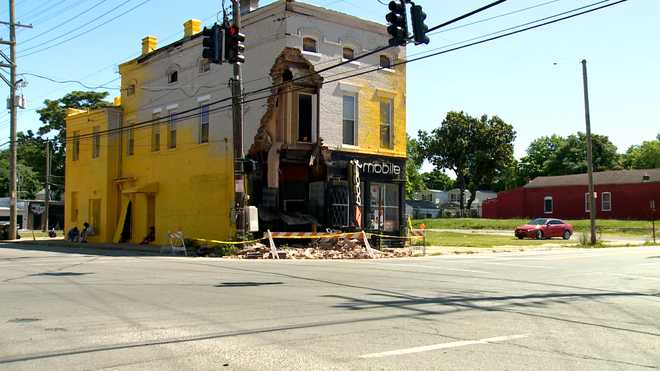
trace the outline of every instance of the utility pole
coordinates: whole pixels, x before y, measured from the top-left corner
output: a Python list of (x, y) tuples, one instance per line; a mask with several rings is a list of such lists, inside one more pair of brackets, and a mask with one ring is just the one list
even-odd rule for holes
[[(17, 110), (16, 91), (18, 83), (16, 79), (16, 27), (32, 28), (33, 26), (17, 24), (15, 20), (15, 0), (9, 0), (9, 13), (10, 19), (8, 24), (10, 32), (10, 41), (0, 40), (0, 45), (9, 45), (10, 49), (10, 55), (8, 59), (5, 53), (0, 51), (0, 56), (8, 63), (0, 62), (0, 67), (10, 68), (10, 79), (8, 80), (0, 73), (0, 78), (10, 86), (10, 97), (8, 101), (10, 105), (10, 169), (9, 177), (10, 179), (9, 191), (10, 195), (10, 219), (9, 240), (16, 239), (17, 235), (17, 138)], [(0, 24), (7, 24), (7, 22), (0, 22)]]
[(50, 173), (51, 169), (50, 168), (50, 142), (48, 139), (46, 142), (46, 170), (45, 193), (45, 200), (44, 202), (45, 206), (44, 215), (43, 230), (47, 232), (49, 229), (49, 217), (50, 195)]
[(17, 119), (16, 84), (16, 36), (15, 13), (15, 0), (9, 0), (10, 28), (10, 95), (10, 180), (10, 218), (9, 239), (13, 240), (17, 238)]
[[(241, 63), (233, 63), (233, 77), (231, 81), (232, 90), (233, 120), (234, 163), (235, 196), (236, 225), (238, 238), (242, 239), (246, 237), (245, 209), (245, 189), (244, 162), (243, 133), (243, 116), (242, 95), (243, 89), (242, 78)], [(241, 17), (240, 0), (232, 0), (233, 25), (240, 31), (241, 25)]]
[(582, 61), (583, 80), (584, 90), (585, 112), (586, 127), (587, 155), (588, 181), (588, 190), (589, 194), (588, 198), (590, 218), (590, 240), (592, 245), (596, 244), (596, 206), (594, 190), (593, 173), (592, 141), (591, 132), (588, 86), (587, 69), (587, 62), (585, 58)]

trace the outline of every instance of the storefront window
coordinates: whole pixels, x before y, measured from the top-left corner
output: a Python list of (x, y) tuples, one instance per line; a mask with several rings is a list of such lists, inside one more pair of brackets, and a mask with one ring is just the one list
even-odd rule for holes
[(387, 232), (397, 232), (399, 229), (399, 187), (397, 184), (377, 183), (371, 183), (370, 188), (370, 197), (369, 210), (367, 222), (367, 227), (372, 230), (377, 230)]

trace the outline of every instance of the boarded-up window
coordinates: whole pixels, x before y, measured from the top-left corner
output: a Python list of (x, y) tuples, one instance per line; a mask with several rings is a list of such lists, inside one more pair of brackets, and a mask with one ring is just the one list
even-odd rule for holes
[(200, 126), (199, 143), (208, 143), (209, 139), (209, 124), (210, 120), (209, 109), (209, 105), (200, 105)]
[[(127, 155), (129, 155), (129, 156), (134, 154), (135, 143), (135, 139), (134, 134), (135, 136), (134, 130), (133, 128), (129, 128), (127, 134)], [(133, 124), (129, 123), (129, 127)]]
[(73, 132), (73, 142), (72, 155), (73, 161), (77, 161), (79, 159), (80, 147), (80, 135), (78, 131)]
[(168, 148), (173, 149), (175, 149), (177, 145), (177, 136), (176, 117), (176, 113), (174, 112), (170, 112), (169, 114), (168, 131)]
[(101, 199), (89, 199), (89, 216), (88, 223), (92, 226), (95, 233), (100, 233), (101, 229)]
[(98, 158), (100, 155), (100, 139), (101, 141), (99, 130), (100, 128), (97, 126), (93, 128), (92, 145), (92, 158)]
[(70, 221), (72, 222), (76, 222), (78, 218), (78, 207), (79, 209), (78, 202), (78, 192), (71, 192), (71, 206)]
[(151, 133), (151, 151), (155, 152), (160, 150), (160, 116), (157, 112), (152, 114)]

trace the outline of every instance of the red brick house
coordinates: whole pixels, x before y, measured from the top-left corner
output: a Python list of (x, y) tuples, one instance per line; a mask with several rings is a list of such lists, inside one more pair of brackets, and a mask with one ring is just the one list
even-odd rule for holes
[[(489, 200), (483, 204), (483, 217), (500, 219), (517, 218), (550, 217), (568, 219), (582, 219), (589, 218), (587, 173), (563, 176), (537, 177), (523, 187), (499, 193), (497, 198)], [(645, 170), (631, 170), (609, 171), (593, 173), (596, 196), (597, 217), (607, 219), (649, 219), (651, 215), (651, 200), (660, 209), (660, 169), (649, 169)]]

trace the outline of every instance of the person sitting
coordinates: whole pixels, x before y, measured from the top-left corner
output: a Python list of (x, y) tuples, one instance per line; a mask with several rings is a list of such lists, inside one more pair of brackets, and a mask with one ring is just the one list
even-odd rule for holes
[(78, 242), (79, 237), (79, 233), (80, 234), (78, 229), (77, 226), (75, 226), (67, 232), (67, 240), (71, 242)]
[(141, 245), (147, 245), (154, 241), (155, 241), (155, 227), (153, 226), (151, 226), (148, 233), (140, 244)]
[(89, 242), (87, 240), (88, 236), (93, 235), (94, 233), (92, 226), (87, 222), (86, 221), (83, 225), (83, 229), (80, 235), (80, 241), (81, 243), (85, 243)]

